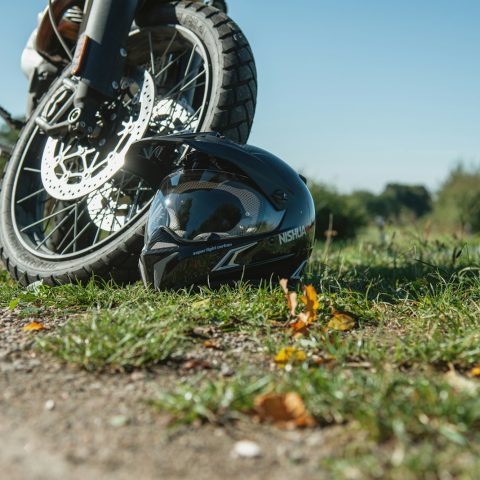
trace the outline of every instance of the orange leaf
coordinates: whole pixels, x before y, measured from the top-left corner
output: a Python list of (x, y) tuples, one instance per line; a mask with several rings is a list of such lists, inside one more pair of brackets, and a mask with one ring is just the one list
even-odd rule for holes
[(280, 428), (303, 428), (315, 425), (315, 420), (309, 413), (306, 408), (302, 398), (296, 392), (289, 392), (285, 394), (278, 394), (272, 393), (256, 397), (254, 401), (254, 407), (260, 421), (273, 423)]
[(315, 289), (312, 285), (307, 285), (309, 286), (304, 287), (304, 294), (301, 299), (305, 306), (305, 313), (309, 315), (310, 323), (317, 319), (317, 312), (320, 306), (320, 304), (317, 297), (317, 293)]
[(290, 326), (292, 329), (294, 333), (298, 333), (305, 334), (308, 332), (309, 320), (309, 318), (307, 314), (301, 313), (297, 316), (297, 320), (290, 324)]
[(36, 331), (48, 329), (42, 324), (34, 321), (27, 325), (23, 327), (23, 331), (27, 332), (32, 331)]
[(332, 315), (332, 317), (327, 326), (331, 329), (339, 331), (348, 331), (354, 328), (355, 324), (355, 319), (353, 315), (347, 312), (341, 312), (334, 309)]
[(471, 377), (480, 377), (480, 365), (477, 365), (471, 369), (469, 373)]

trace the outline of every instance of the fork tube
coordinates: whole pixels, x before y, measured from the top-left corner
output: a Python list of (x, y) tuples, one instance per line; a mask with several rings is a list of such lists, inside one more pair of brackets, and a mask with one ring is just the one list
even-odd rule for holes
[[(125, 65), (125, 55), (124, 50), (135, 15), (140, 0), (92, 0), (85, 28), (77, 44), (72, 69), (72, 73), (80, 77), (83, 84), (107, 98), (113, 98), (118, 87)], [(80, 100), (86, 89), (80, 89), (76, 104)]]

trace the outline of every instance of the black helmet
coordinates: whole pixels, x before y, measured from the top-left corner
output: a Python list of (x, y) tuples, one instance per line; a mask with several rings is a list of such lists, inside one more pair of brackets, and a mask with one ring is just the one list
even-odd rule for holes
[[(157, 172), (149, 177), (158, 190), (151, 207), (145, 234), (145, 245), (140, 258), (140, 270), (145, 284), (160, 288), (180, 288), (193, 285), (217, 285), (242, 280), (255, 282), (273, 277), (294, 279), (299, 277), (311, 253), (314, 239), (315, 212), (312, 198), (303, 178), (284, 162), (270, 153), (255, 147), (238, 145), (216, 134), (180, 134), (140, 140), (130, 153), (130, 158), (136, 155), (137, 161), (128, 163), (141, 166), (144, 172)], [(187, 154), (178, 162), (173, 161), (187, 148)]]

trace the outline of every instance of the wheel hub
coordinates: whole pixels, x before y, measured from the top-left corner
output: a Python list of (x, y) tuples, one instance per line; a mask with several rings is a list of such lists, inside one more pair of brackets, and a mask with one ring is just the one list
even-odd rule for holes
[(60, 139), (48, 138), (43, 153), (41, 165), (41, 175), (44, 188), (55, 199), (66, 201), (77, 200), (88, 195), (97, 190), (110, 180), (123, 167), (125, 156), (132, 143), (142, 138), (148, 128), (153, 111), (155, 96), (155, 86), (153, 78), (148, 71), (144, 71), (139, 77), (131, 80), (138, 86), (138, 90), (130, 101), (131, 105), (136, 107), (135, 113), (129, 112), (127, 117), (120, 123), (115, 133), (115, 145), (107, 152), (92, 146), (79, 144), (76, 140), (70, 142)]

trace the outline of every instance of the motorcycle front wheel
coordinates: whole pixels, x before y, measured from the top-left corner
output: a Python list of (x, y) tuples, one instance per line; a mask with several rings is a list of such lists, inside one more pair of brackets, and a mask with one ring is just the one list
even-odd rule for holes
[(123, 283), (135, 281), (139, 278), (137, 264), (143, 241), (143, 231), (149, 206), (155, 192), (140, 178), (122, 168), (125, 154), (132, 143), (142, 137), (175, 133), (182, 131), (217, 131), (237, 142), (244, 143), (248, 139), (255, 110), (257, 86), (254, 59), (248, 42), (236, 24), (218, 9), (195, 2), (176, 2), (171, 4), (155, 5), (140, 19), (131, 33), (127, 50), (127, 75), (122, 81), (117, 98), (100, 106), (98, 114), (101, 134), (87, 140), (67, 135), (58, 140), (46, 136), (38, 125), (38, 118), (51, 123), (66, 121), (73, 107), (73, 97), (78, 79), (70, 75), (68, 68), (47, 92), (23, 130), (3, 174), (0, 184), (0, 258), (14, 279), (25, 285), (41, 280), (50, 285), (88, 281), (91, 277)]

